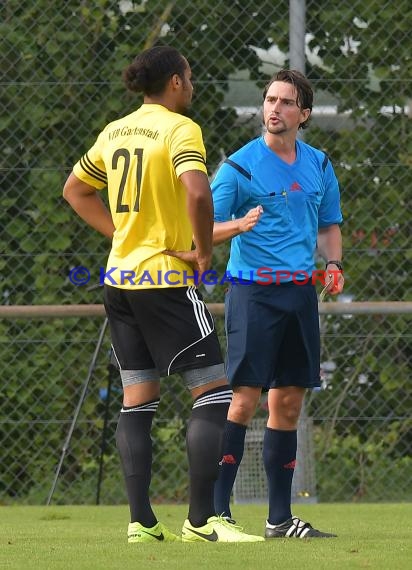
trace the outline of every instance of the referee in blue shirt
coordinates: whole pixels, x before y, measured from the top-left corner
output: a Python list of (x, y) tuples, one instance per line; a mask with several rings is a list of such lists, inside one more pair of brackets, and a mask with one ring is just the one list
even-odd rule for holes
[[(220, 168), (212, 184), (215, 215), (214, 244), (231, 239), (231, 249), (227, 270), (233, 279), (226, 296), (227, 372), (234, 394), (229, 408), (225, 443), (219, 478), (215, 488), (215, 511), (232, 520), (229, 502), (237, 471), (243, 455), (246, 430), (255, 413), (262, 391), (268, 391), (269, 415), (263, 443), (263, 457), (269, 488), (269, 509), (265, 532), (266, 538), (287, 537), (331, 537), (336, 535), (317, 530), (291, 513), (291, 491), (297, 451), (297, 427), (306, 389), (320, 386), (320, 341), (316, 281), (326, 281), (327, 292), (334, 296), (343, 290), (340, 194), (338, 183), (331, 162), (324, 153), (297, 139), (298, 130), (306, 128), (312, 109), (313, 91), (306, 77), (294, 70), (281, 70), (265, 87), (263, 95), (263, 117), (265, 129), (263, 136), (251, 141), (228, 158)], [(316, 247), (325, 260), (325, 275), (315, 270), (314, 258)]]

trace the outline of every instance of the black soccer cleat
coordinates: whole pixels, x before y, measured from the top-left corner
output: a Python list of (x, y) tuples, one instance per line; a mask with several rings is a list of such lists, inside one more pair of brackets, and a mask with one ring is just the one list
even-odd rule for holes
[(336, 537), (337, 535), (330, 533), (323, 532), (313, 528), (311, 524), (303, 521), (297, 517), (292, 517), (283, 523), (276, 525), (272, 525), (266, 521), (265, 538), (329, 538)]

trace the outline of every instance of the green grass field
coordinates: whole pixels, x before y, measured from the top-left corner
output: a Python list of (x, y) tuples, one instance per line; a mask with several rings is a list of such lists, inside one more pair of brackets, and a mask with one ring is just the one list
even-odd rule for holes
[[(295, 505), (294, 513), (322, 529), (336, 532), (339, 536), (334, 539), (284, 539), (248, 544), (210, 544), (159, 543), (140, 545), (128, 545), (126, 538), (128, 508), (103, 506), (0, 507), (0, 567), (8, 569), (141, 569), (181, 570), (224, 569), (254, 570), (297, 569), (372, 569), (399, 570), (412, 568), (412, 504), (322, 504), (318, 505)], [(234, 505), (233, 514), (250, 533), (261, 534), (267, 509), (259, 505)], [(178, 532), (186, 515), (186, 506), (159, 506), (155, 508), (158, 516), (173, 531)]]

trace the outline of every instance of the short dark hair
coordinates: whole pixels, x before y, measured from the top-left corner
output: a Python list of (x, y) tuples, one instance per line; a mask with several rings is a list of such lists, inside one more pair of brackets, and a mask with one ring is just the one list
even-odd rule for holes
[(145, 50), (139, 54), (127, 68), (123, 71), (123, 79), (127, 88), (134, 92), (143, 92), (144, 95), (158, 95), (164, 92), (168, 80), (175, 74), (179, 75), (182, 79), (187, 66), (187, 62), (177, 49), (169, 46), (156, 46)]
[[(302, 109), (308, 109), (312, 112), (313, 100), (313, 92), (311, 84), (305, 76), (300, 72), (296, 70), (282, 69), (274, 75), (266, 85), (263, 92), (263, 100), (265, 100), (269, 87), (271, 86), (273, 82), (277, 81), (289, 83), (295, 87), (297, 94), (297, 105)], [(299, 128), (306, 129), (310, 118), (310, 115), (307, 120), (300, 124)]]

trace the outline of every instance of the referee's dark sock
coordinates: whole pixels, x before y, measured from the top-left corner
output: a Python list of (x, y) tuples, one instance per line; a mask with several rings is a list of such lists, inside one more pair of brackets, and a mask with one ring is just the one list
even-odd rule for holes
[(270, 428), (266, 428), (264, 436), (263, 447), (263, 460), (268, 481), (269, 501), (269, 510), (268, 523), (276, 525), (284, 522), (291, 517), (291, 497), (292, 481), (296, 462), (297, 442), (297, 431), (284, 431)]
[(223, 449), (223, 453), (219, 465), (220, 465), (218, 478), (215, 484), (214, 493), (214, 502), (216, 514), (231, 518), (230, 503), (230, 499), (237, 472), (243, 456), (247, 426), (227, 420), (225, 430)]
[(213, 497), (214, 485), (218, 472), (218, 466), (222, 451), (224, 428), (228, 410), (232, 397), (232, 390), (227, 386), (223, 386), (211, 390), (201, 395), (194, 401), (190, 419), (188, 423), (186, 438), (187, 449), (189, 464), (190, 486), (190, 501), (188, 517), (191, 524), (198, 527), (206, 524), (208, 518), (215, 515)]
[(132, 407), (123, 407), (121, 411), (116, 432), (116, 443), (120, 456), (124, 475), (130, 510), (131, 522), (139, 522), (144, 526), (149, 528), (155, 525), (157, 520), (150, 504), (149, 489), (151, 479), (152, 457), (152, 442), (150, 434), (153, 418), (159, 404), (159, 400), (155, 400)]

